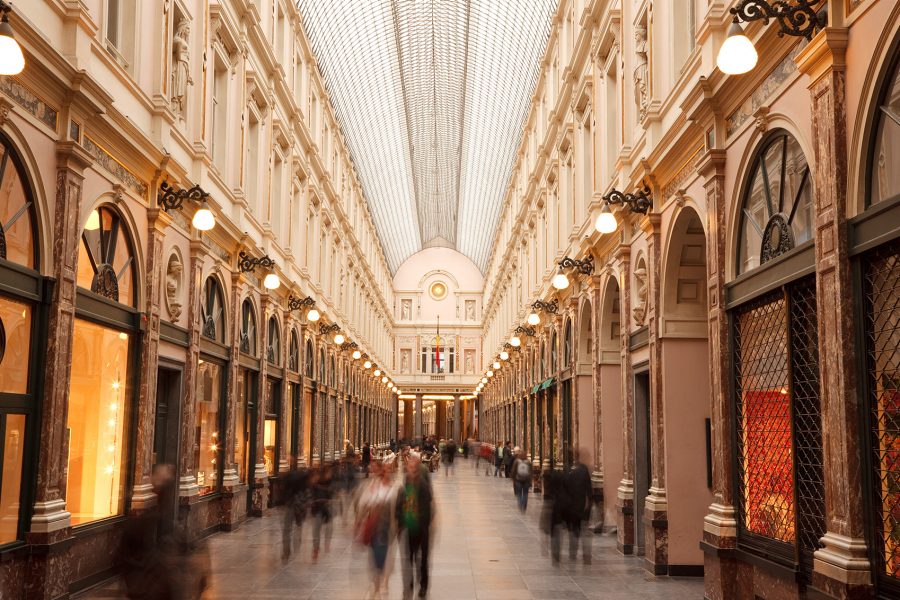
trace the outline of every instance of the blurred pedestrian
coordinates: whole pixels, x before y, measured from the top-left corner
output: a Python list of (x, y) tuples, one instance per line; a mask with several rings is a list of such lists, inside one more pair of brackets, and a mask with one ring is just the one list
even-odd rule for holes
[(586, 456), (586, 451), (573, 453), (572, 467), (566, 475), (565, 485), (568, 497), (566, 524), (570, 537), (569, 554), (571, 561), (576, 559), (579, 539), (583, 541), (582, 555), (585, 564), (591, 564), (591, 542), (590, 533), (585, 534), (583, 538), (584, 525), (590, 517), (592, 498), (592, 485), (589, 470), (581, 460), (580, 456)]
[(368, 441), (365, 441), (361, 451), (361, 467), (365, 477), (368, 477), (368, 472), (372, 457), (371, 449), (370, 445)]
[(511, 470), (514, 492), (516, 496), (519, 510), (523, 513), (527, 510), (528, 495), (531, 485), (532, 470), (530, 461), (526, 459), (525, 452), (518, 447), (513, 450), (516, 457), (513, 463)]
[(570, 501), (564, 475), (561, 471), (551, 469), (544, 473), (544, 489), (546, 510), (543, 516), (545, 532), (549, 535), (551, 556), (554, 565), (558, 565), (560, 561), (561, 534), (566, 522), (566, 518), (569, 513)]
[(313, 545), (312, 558), (314, 562), (318, 559), (322, 534), (324, 529), (325, 545), (325, 552), (329, 552), (332, 530), (332, 508), (331, 504), (333, 492), (333, 483), (331, 465), (327, 464), (322, 466), (312, 474), (310, 481), (311, 494), (310, 511), (313, 518)]
[(503, 452), (504, 446), (502, 442), (498, 440), (494, 453), (494, 477), (499, 477), (502, 471), (503, 467)]
[(416, 578), (419, 585), (419, 597), (426, 597), (429, 579), (429, 556), (434, 509), (433, 494), (430, 478), (427, 468), (422, 465), (418, 455), (412, 454), (407, 460), (403, 487), (399, 490), (396, 511), (399, 536), (405, 535), (403, 562), (403, 599), (411, 598)]
[(361, 493), (357, 512), (356, 535), (357, 541), (370, 549), (373, 569), (373, 594), (377, 598), (387, 586), (388, 575), (387, 562), (388, 552), (393, 533), (396, 505), (398, 494), (391, 467), (374, 461), (371, 465), (372, 480)]
[(514, 454), (511, 447), (511, 442), (508, 440), (504, 443), (502, 459), (503, 461), (503, 470), (505, 477), (510, 478), (510, 472), (514, 458)]
[(308, 474), (305, 470), (298, 468), (295, 457), (291, 457), (291, 469), (285, 477), (283, 490), (285, 499), (283, 521), (282, 544), (282, 560), (287, 561), (292, 553), (292, 530), (295, 525), (297, 529), (297, 547), (299, 548), (302, 537), (302, 528), (306, 515), (309, 499)]

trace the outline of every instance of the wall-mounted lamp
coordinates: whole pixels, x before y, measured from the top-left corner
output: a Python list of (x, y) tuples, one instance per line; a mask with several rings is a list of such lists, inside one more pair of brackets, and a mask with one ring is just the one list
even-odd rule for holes
[(291, 295), (288, 300), (288, 308), (290, 311), (299, 310), (305, 308), (309, 308), (307, 315), (307, 320), (310, 322), (317, 322), (320, 318), (319, 312), (314, 308), (315, 304), (315, 300), (308, 296), (302, 299), (297, 298)]
[(509, 353), (505, 350), (500, 352), (500, 360), (505, 361), (509, 360)]
[(548, 302), (538, 299), (531, 306), (532, 310), (527, 319), (528, 325), (536, 326), (540, 324), (541, 320), (538, 312), (546, 312), (552, 314), (557, 314), (558, 310), (558, 300), (554, 299)]
[[(158, 204), (167, 212), (181, 209), (187, 200), (200, 206), (192, 218), (192, 225), (200, 231), (207, 231), (213, 229), (215, 225), (215, 218), (208, 205), (208, 194), (198, 184), (188, 189), (177, 189), (170, 185), (167, 181), (163, 181), (158, 192)], [(0, 22), (0, 40), (3, 40), (2, 27), (2, 22)], [(85, 228), (90, 229), (92, 213)], [(0, 52), (2, 52), (2, 41), (0, 41)]]
[(652, 205), (651, 189), (645, 185), (644, 188), (634, 193), (624, 193), (614, 189), (602, 197), (603, 203), (600, 214), (595, 223), (595, 229), (601, 233), (612, 233), (617, 229), (618, 223), (614, 215), (610, 209), (610, 205), (625, 205), (634, 213), (646, 214)]
[[(240, 272), (252, 272), (258, 267), (269, 269), (274, 269), (276, 265), (274, 260), (267, 255), (256, 259), (242, 250), (239, 254), (238, 265)], [(280, 286), (280, 280), (277, 274), (270, 272), (265, 277), (263, 283), (264, 287), (271, 290), (276, 289)]]
[(553, 287), (559, 290), (566, 289), (570, 284), (569, 280), (564, 271), (569, 270), (575, 270), (580, 273), (586, 275), (591, 275), (594, 271), (594, 258), (590, 254), (587, 258), (580, 260), (566, 256), (558, 263), (559, 273), (555, 275), (551, 283)]
[(825, 8), (817, 10), (820, 0), (797, 0), (793, 3), (789, 0), (742, 0), (738, 5), (730, 9), (733, 19), (728, 31), (726, 39), (722, 45), (717, 56), (717, 66), (725, 74), (740, 74), (748, 72), (754, 68), (758, 59), (758, 54), (753, 44), (744, 33), (740, 23), (761, 20), (767, 25), (770, 19), (778, 20), (780, 27), (778, 37), (787, 35), (811, 39), (815, 32), (827, 24), (827, 12)]
[(15, 39), (13, 30), (9, 22), (8, 16), (12, 9), (11, 4), (3, 0), (0, 0), (0, 12), (2, 12), (2, 18), (0, 18), (0, 75), (17, 75), (23, 71), (25, 64), (24, 56), (20, 45)]
[(535, 329), (528, 327), (522, 326), (518, 326), (515, 330), (515, 334), (524, 334), (529, 337), (533, 337), (535, 334)]

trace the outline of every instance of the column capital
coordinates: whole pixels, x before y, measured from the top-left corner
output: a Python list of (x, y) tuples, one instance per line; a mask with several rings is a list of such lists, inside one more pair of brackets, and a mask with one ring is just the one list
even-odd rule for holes
[(849, 39), (849, 28), (826, 27), (812, 39), (812, 40), (794, 59), (800, 72), (807, 74), (810, 80), (809, 87), (815, 86), (821, 78), (833, 71), (846, 71), (846, 50)]

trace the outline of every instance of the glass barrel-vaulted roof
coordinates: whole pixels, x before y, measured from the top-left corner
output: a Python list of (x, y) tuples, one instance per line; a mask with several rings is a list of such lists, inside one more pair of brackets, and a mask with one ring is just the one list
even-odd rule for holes
[(486, 268), (491, 244), (537, 78), (557, 0), (359, 0), (345, 1), (297, 0), (305, 26), (368, 201), (389, 267), (394, 272), (405, 259), (425, 246), (451, 246), (469, 257), (483, 272)]

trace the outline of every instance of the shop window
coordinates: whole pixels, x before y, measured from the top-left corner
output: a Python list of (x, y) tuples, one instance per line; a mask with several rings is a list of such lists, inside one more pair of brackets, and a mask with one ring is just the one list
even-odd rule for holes
[(299, 372), (300, 358), (300, 349), (299, 338), (296, 331), (291, 331), (290, 342), (289, 346), (288, 367), (292, 372)]
[(280, 363), (281, 348), (279, 325), (277, 319), (273, 316), (268, 320), (267, 341), (268, 343), (266, 353), (267, 360), (270, 364), (277, 365)]
[(134, 306), (134, 258), (121, 216), (109, 206), (102, 206), (93, 210), (83, 229), (79, 253), (77, 273), (77, 285), (94, 293), (113, 301), (130, 306)]
[(215, 277), (211, 276), (206, 279), (201, 305), (201, 319), (202, 335), (211, 340), (225, 344), (225, 332), (224, 297), (221, 286)]
[(249, 433), (250, 423), (249, 412), (251, 408), (253, 393), (253, 378), (247, 369), (238, 369), (237, 394), (235, 409), (234, 434), (234, 448), (233, 461), (238, 471), (239, 482), (246, 482), (248, 470), (249, 452), (250, 437)]
[(811, 570), (813, 552), (819, 548), (819, 539), (825, 533), (821, 417), (819, 393), (818, 335), (814, 278), (809, 277), (761, 297), (735, 310), (733, 316), (737, 451), (737, 480), (740, 538), (742, 544), (793, 559), (797, 547), (808, 574)]
[(895, 240), (865, 255), (863, 262), (863, 303), (865, 312), (866, 366), (866, 382), (870, 429), (871, 456), (873, 461), (874, 533), (872, 542), (876, 560), (876, 569), (895, 591), (900, 589), (900, 241)]
[(270, 379), (267, 383), (265, 408), (264, 435), (264, 461), (266, 470), (269, 476), (277, 475), (278, 465), (278, 449), (277, 440), (279, 424), (281, 381)]
[(875, 131), (873, 154), (870, 169), (870, 183), (869, 204), (876, 204), (900, 195), (900, 169), (895, 168), (900, 162), (900, 61), (896, 61), (893, 73), (885, 87), (878, 113)]
[(71, 379), (67, 420), (67, 437), (69, 441), (66, 504), (73, 526), (123, 514), (125, 496), (128, 404), (126, 392), (128, 381), (129, 334), (81, 319), (76, 318), (73, 339)]
[(250, 298), (244, 300), (241, 312), (241, 328), (240, 351), (251, 356), (256, 356), (257, 352), (257, 341), (256, 318), (254, 308)]
[(812, 239), (813, 229), (812, 183), (808, 164), (798, 142), (785, 131), (776, 131), (761, 146), (750, 171), (750, 177), (741, 214), (741, 226), (739, 234), (738, 273), (746, 273)]
[(221, 461), (224, 439), (220, 434), (224, 415), (224, 367), (220, 364), (201, 359), (198, 368), (196, 398), (196, 421), (194, 451), (195, 464), (197, 465), (197, 482), (200, 489), (200, 495), (208, 494), (216, 491), (221, 473)]
[[(4, 441), (0, 447), (0, 546), (21, 539), (22, 514), (20, 510), (28, 505), (27, 494), (29, 483), (23, 480), (24, 457), (32, 426), (36, 422), (31, 416), (35, 408), (32, 385), (35, 375), (33, 336), (35, 308), (33, 296), (17, 295), (17, 282), (22, 280), (22, 268), (33, 271), (38, 263), (32, 197), (18, 159), (4, 137), (0, 136), (0, 277), (5, 283), (5, 291), (0, 297), (0, 437)], [(16, 277), (4, 277), (12, 268), (15, 264)], [(33, 272), (28, 275), (35, 278), (39, 275)], [(22, 289), (23, 294), (33, 291)]]

